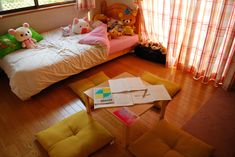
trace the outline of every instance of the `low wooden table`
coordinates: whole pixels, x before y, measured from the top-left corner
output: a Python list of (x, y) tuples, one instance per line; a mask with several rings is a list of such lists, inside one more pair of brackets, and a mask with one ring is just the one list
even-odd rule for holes
[[(138, 104), (131, 106), (124, 106), (127, 108), (136, 115), (139, 117), (137, 119), (141, 118), (141, 116), (151, 108), (154, 106), (154, 103), (149, 103), (145, 104)], [(130, 125), (127, 125), (121, 120), (117, 117), (115, 116), (113, 112), (118, 109), (122, 108), (124, 107), (109, 107), (105, 108), (101, 108), (105, 110), (117, 119), (124, 125), (125, 125), (126, 130), (125, 133), (125, 146), (126, 148), (129, 144), (129, 139)], [(96, 88), (94, 87), (89, 89), (84, 92), (87, 97), (87, 101), (90, 102), (90, 98), (93, 99), (94, 95), (93, 89)], [(135, 77), (135, 76), (129, 73), (125, 72), (113, 78), (115, 79), (129, 77)], [(109, 85), (108, 81), (105, 82), (95, 87), (104, 87), (110, 86)], [(86, 105), (87, 111), (90, 115), (92, 111), (91, 108), (91, 103), (90, 104), (89, 102), (87, 107)], [(144, 81), (145, 84), (150, 84), (148, 83)]]
[[(147, 104), (139, 104), (131, 106), (128, 106), (128, 109), (135, 113), (135, 114), (139, 116), (146, 112), (148, 110), (155, 105), (153, 103), (149, 103)], [(89, 103), (90, 97), (92, 100), (94, 96), (93, 89), (97, 87), (105, 87), (109, 86), (109, 85), (108, 81), (107, 81), (103, 83), (98, 85), (98, 86), (89, 89), (84, 92), (87, 97)], [(125, 72), (113, 78), (114, 79), (129, 77), (137, 77), (129, 73)], [(121, 107), (109, 107), (107, 108), (103, 108), (106, 109), (111, 112), (112, 112), (117, 109)], [(90, 113), (91, 111), (91, 106), (86, 106), (87, 112)], [(150, 84), (148, 83), (144, 81), (145, 84)], [(90, 105), (90, 103), (87, 104)]]

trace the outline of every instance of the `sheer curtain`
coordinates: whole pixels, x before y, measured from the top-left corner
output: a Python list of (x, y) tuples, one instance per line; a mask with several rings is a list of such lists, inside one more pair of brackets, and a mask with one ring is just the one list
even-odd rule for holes
[(77, 6), (77, 8), (81, 10), (95, 8), (95, 0), (76, 0)]
[(140, 5), (141, 13), (143, 17), (142, 30), (142, 36), (144, 40), (151, 39), (149, 40), (160, 42), (167, 47), (167, 66), (185, 70), (193, 73), (196, 80), (202, 78), (203, 82), (206, 83), (211, 80), (214, 80), (216, 84), (222, 83), (227, 74), (229, 69), (234, 66), (232, 58), (234, 57), (235, 49), (235, 4), (234, 0), (156, 0), (141, 0)]

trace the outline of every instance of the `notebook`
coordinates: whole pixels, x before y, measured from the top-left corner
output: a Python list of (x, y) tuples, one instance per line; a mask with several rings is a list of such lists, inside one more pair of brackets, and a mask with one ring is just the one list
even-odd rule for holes
[(113, 112), (113, 114), (127, 125), (131, 125), (138, 117), (136, 114), (127, 109), (128, 108), (123, 107), (123, 108), (118, 109)]
[(148, 89), (147, 88), (143, 82), (140, 78), (141, 77), (132, 77), (128, 78), (124, 78), (116, 79), (109, 80), (109, 85), (112, 93), (116, 93), (132, 91), (144, 90)]

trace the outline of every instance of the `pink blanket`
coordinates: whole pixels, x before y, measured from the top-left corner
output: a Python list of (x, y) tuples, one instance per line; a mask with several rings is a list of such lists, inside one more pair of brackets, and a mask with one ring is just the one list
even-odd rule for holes
[(103, 24), (97, 27), (86, 35), (86, 36), (79, 41), (79, 43), (84, 44), (94, 45), (98, 45), (104, 48), (106, 51), (108, 53), (110, 49), (110, 45), (109, 40), (107, 34), (107, 25), (105, 24)]

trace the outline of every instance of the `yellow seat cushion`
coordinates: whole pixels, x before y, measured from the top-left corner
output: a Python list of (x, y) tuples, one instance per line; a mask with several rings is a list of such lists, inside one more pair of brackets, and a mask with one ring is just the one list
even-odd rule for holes
[[(213, 151), (213, 147), (196, 138), (189, 134), (171, 125), (164, 120), (161, 120), (153, 129), (145, 134), (137, 140), (132, 144), (130, 145), (129, 150), (137, 157), (147, 157), (145, 156), (152, 157), (210, 157)], [(144, 145), (144, 150), (143, 148)]]
[[(85, 95), (84, 92), (85, 91), (102, 83), (110, 79), (104, 72), (100, 72), (96, 74), (84, 79), (80, 80), (77, 81), (70, 84), (69, 85), (69, 86), (81, 99), (86, 106), (88, 103)], [(93, 101), (91, 98), (89, 101), (91, 106), (93, 105)]]
[(45, 130), (42, 131), (36, 134), (36, 137), (39, 142), (48, 153), (50, 157), (85, 157), (101, 148), (113, 140), (113, 138), (109, 132), (84, 111), (81, 111), (61, 121)]
[[(167, 90), (170, 96), (173, 98), (180, 90), (181, 89), (179, 85), (175, 83), (159, 77), (149, 72), (145, 72), (140, 76), (141, 78), (141, 79), (149, 83), (154, 85), (163, 84)], [(167, 104), (169, 102), (167, 101), (160, 101), (155, 104), (156, 107), (160, 107), (161, 108), (162, 106)]]
[(104, 82), (109, 80), (110, 79), (105, 73), (101, 71), (101, 72), (98, 73), (89, 77), (89, 81), (90, 79), (96, 86)]

